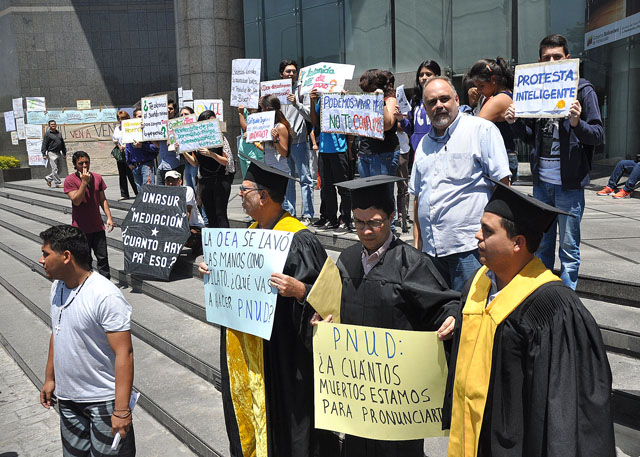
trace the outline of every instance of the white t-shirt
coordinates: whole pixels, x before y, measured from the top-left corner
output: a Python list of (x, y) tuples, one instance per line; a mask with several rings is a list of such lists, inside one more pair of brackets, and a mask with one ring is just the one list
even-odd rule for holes
[(112, 136), (112, 140), (115, 144), (116, 141), (119, 145), (122, 145), (121, 141), (122, 139), (122, 134), (120, 125), (116, 125)]
[(188, 186), (184, 186), (187, 190), (186, 198), (186, 202), (187, 206), (192, 206), (189, 221), (189, 226), (194, 227), (205, 227), (204, 221), (200, 212), (198, 209), (197, 204), (195, 193), (192, 188)]
[[(82, 288), (68, 289), (60, 279), (53, 282), (50, 296), (54, 351), (55, 391), (59, 399), (80, 402), (108, 401), (115, 398), (115, 355), (108, 342), (106, 332), (129, 331), (132, 308), (116, 285), (95, 271), (88, 278)], [(61, 308), (68, 303), (67, 308)]]

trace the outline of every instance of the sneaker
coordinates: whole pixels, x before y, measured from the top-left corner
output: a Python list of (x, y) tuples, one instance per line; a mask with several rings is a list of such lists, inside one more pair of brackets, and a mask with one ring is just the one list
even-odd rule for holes
[(319, 229), (321, 230), (334, 231), (338, 229), (340, 226), (338, 222), (333, 223), (329, 221), (324, 225), (324, 226)]
[(620, 189), (617, 193), (613, 194), (612, 197), (617, 199), (630, 198), (631, 193), (628, 192), (623, 189)]
[(343, 223), (338, 225), (338, 227), (334, 230), (334, 234), (339, 235), (353, 232), (353, 228), (352, 224), (348, 223)]
[(601, 196), (606, 196), (615, 193), (615, 190), (609, 187), (610, 186), (605, 186), (604, 188), (596, 193), (596, 195)]
[(300, 219), (300, 221), (303, 225), (308, 227), (311, 223), (311, 219), (308, 217), (304, 217)]
[(315, 222), (311, 224), (314, 227), (323, 227), (329, 222), (327, 218), (323, 217), (322, 217)]
[(48, 187), (51, 187), (52, 184), (51, 183), (49, 180), (45, 179), (45, 181)]

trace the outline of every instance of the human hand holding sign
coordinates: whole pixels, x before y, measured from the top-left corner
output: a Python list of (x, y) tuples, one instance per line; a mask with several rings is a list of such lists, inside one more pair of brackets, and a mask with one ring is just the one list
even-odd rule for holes
[(270, 285), (278, 290), (278, 294), (284, 297), (294, 297), (301, 302), (304, 298), (306, 293), (306, 287), (302, 282), (288, 275), (280, 273), (273, 273), (270, 278)]
[(580, 102), (576, 99), (577, 100), (574, 100), (570, 108), (569, 113), (569, 119), (571, 127), (575, 128), (579, 124), (581, 113), (581, 106)]
[(515, 105), (512, 103), (507, 109), (504, 114), (505, 121), (509, 124), (512, 124), (516, 122), (517, 118), (516, 116)]
[(438, 340), (443, 341), (447, 340), (452, 339), (455, 326), (455, 316), (448, 316), (445, 320), (437, 332)]

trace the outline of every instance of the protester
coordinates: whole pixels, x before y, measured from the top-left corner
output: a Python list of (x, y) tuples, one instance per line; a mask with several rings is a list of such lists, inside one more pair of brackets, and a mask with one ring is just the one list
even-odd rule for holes
[(45, 134), (42, 142), (41, 151), (44, 159), (48, 161), (51, 168), (51, 173), (44, 178), (48, 186), (51, 187), (52, 181), (55, 185), (55, 187), (61, 187), (62, 182), (58, 174), (58, 170), (60, 169), (61, 162), (60, 158), (65, 159), (67, 151), (65, 143), (61, 133), (57, 129), (57, 122), (51, 119), (48, 124), (48, 128)]
[[(184, 171), (185, 165), (180, 163), (180, 155), (174, 151), (170, 151), (168, 148), (169, 144), (168, 140), (161, 140), (152, 143), (158, 148), (158, 163), (155, 182), (159, 185), (164, 185), (164, 177), (167, 171), (176, 170), (182, 175)], [(176, 108), (176, 103), (172, 100), (168, 100), (168, 118), (170, 119), (175, 118), (177, 113)]]
[(497, 187), (482, 215), (481, 228), (476, 235), (482, 267), (466, 285), (462, 294), (464, 306), (458, 319), (462, 328), (454, 334), (443, 420), (444, 428), (450, 425), (449, 456), (518, 456), (539, 457), (590, 456), (612, 457), (616, 455), (610, 402), (612, 378), (606, 352), (598, 325), (575, 293), (567, 287), (534, 255), (544, 232), (555, 224), (556, 215), (566, 213), (518, 192), (498, 182)]
[[(318, 275), (327, 257), (323, 246), (309, 230), (281, 207), (290, 175), (251, 158), (251, 163), (239, 191), (244, 211), (256, 221), (249, 227), (271, 230), (280, 230), (294, 233), (289, 253), (282, 273), (272, 273), (270, 284), (279, 291), (270, 341), (228, 328), (221, 331), (221, 370), (223, 405), (232, 456), (305, 457), (316, 455), (327, 455), (320, 447), (325, 444), (323, 438), (331, 433), (313, 429), (313, 365), (311, 349), (311, 311), (302, 305), (307, 294)], [(204, 261), (199, 268), (201, 275), (210, 273)]]
[[(184, 186), (186, 191), (187, 218), (189, 222), (191, 235), (185, 244), (185, 247), (191, 248), (194, 256), (200, 255), (202, 253), (201, 230), (205, 225), (203, 218), (197, 208), (195, 192), (188, 186)], [(165, 180), (164, 184), (168, 186), (182, 186), (183, 182), (179, 172), (176, 170), (170, 170), (165, 175)]]
[[(606, 186), (595, 194), (599, 196), (605, 196), (609, 195), (616, 199), (625, 198), (629, 198), (634, 190), (638, 181), (640, 178), (640, 154), (637, 154), (635, 160), (620, 160), (616, 165), (609, 179), (607, 186)], [(620, 179), (624, 173), (628, 173), (629, 177), (623, 188), (616, 192), (617, 186)]]
[[(510, 123), (515, 134), (524, 141), (534, 146), (530, 156), (531, 171), (533, 178), (533, 193), (534, 197), (569, 213), (572, 217), (559, 215), (557, 225), (545, 233), (537, 254), (548, 269), (553, 269), (557, 234), (559, 238), (558, 253), (561, 265), (561, 277), (564, 283), (572, 289), (576, 288), (580, 263), (580, 224), (584, 210), (584, 187), (589, 184), (589, 175), (594, 147), (602, 143), (604, 136), (604, 130), (598, 103), (597, 95), (591, 83), (583, 78), (579, 79), (577, 98), (571, 105), (568, 119), (547, 119), (517, 120), (515, 107), (512, 103), (505, 113), (505, 120)], [(551, 62), (570, 58), (566, 37), (555, 34), (544, 38), (539, 45), (539, 62)]]
[(428, 80), (424, 87), (424, 103), (427, 115), (432, 123), (432, 129), (424, 137), (416, 151), (414, 164), (409, 185), (409, 192), (414, 195), (414, 246), (428, 255), (452, 289), (460, 291), (466, 281), (480, 267), (474, 235), (478, 229), (482, 209), (488, 200), (492, 187), (486, 176), (508, 182), (510, 172), (504, 143), (497, 127), (489, 121), (459, 112), (459, 99), (451, 82), (447, 77), (437, 76)]
[[(295, 60), (285, 59), (280, 62), (279, 69), (281, 79), (292, 79), (292, 93), (287, 98), (289, 103), (282, 106), (282, 111), (289, 123), (293, 134), (290, 153), (288, 159), (293, 178), (299, 176), (302, 201), (302, 216), (300, 220), (305, 226), (309, 225), (314, 215), (313, 197), (314, 193), (314, 178), (311, 173), (310, 164), (310, 154), (307, 140), (308, 136), (307, 123), (310, 119), (309, 100), (305, 102), (304, 97), (300, 95), (297, 81), (298, 65)], [(287, 197), (293, 208), (292, 216), (296, 217), (296, 201), (295, 182), (291, 182)]]
[(477, 116), (492, 122), (498, 127), (503, 139), (509, 160), (509, 165), (511, 172), (511, 183), (517, 179), (518, 169), (518, 161), (513, 133), (509, 125), (504, 119), (505, 110), (512, 104), (514, 76), (506, 61), (499, 56), (496, 60), (490, 59), (482, 59), (476, 62), (471, 68), (468, 75), (475, 86), (479, 94), (483, 96)]
[[(155, 159), (158, 153), (158, 148), (151, 142), (144, 141), (142, 142), (134, 141), (127, 144), (125, 150), (125, 159), (129, 167), (132, 171), (138, 192), (140, 192), (144, 184), (155, 184)], [(142, 118), (142, 110), (138, 108), (134, 112), (134, 118)]]
[[(100, 174), (89, 171), (90, 165), (90, 156), (84, 151), (76, 151), (71, 158), (76, 172), (67, 176), (64, 182), (64, 191), (72, 201), (72, 225), (82, 230), (96, 259), (98, 272), (106, 278), (110, 279), (110, 269), (108, 259), (105, 229), (100, 213), (100, 207), (107, 218), (106, 225), (110, 233), (113, 229), (114, 225), (108, 202), (105, 195), (106, 184)], [(89, 266), (92, 264), (91, 256)]]
[(250, 161), (242, 157), (244, 156), (262, 161), (264, 161), (264, 153), (252, 143), (246, 142), (247, 116), (257, 111), (253, 109), (249, 110), (243, 106), (237, 108), (239, 120), (242, 133), (239, 138), (238, 145), (238, 157), (243, 179), (246, 174)]
[[(351, 191), (354, 221), (360, 243), (355, 244), (343, 251), (336, 262), (342, 279), (342, 292), (340, 310), (340, 323), (391, 329), (421, 331), (437, 331), (440, 339), (450, 339), (455, 326), (455, 315), (459, 305), (459, 294), (448, 289), (446, 283), (427, 256), (395, 237), (391, 229), (394, 209), (392, 185), (402, 178), (381, 175), (369, 178), (352, 180), (336, 185)], [(424, 440), (394, 441), (375, 440), (345, 435), (342, 447), (342, 455), (350, 457), (382, 456), (424, 457)], [(317, 322), (321, 318), (315, 314), (313, 321)], [(333, 321), (330, 314), (324, 321)]]
[(399, 148), (399, 142), (396, 134), (397, 128), (396, 110), (397, 102), (393, 88), (393, 84), (383, 70), (373, 69), (364, 72), (360, 78), (359, 86), (365, 92), (371, 93), (376, 92), (383, 92), (385, 103), (383, 111), (384, 119), (384, 140), (372, 138), (361, 137), (359, 142), (358, 161), (358, 169), (360, 177), (368, 177), (382, 174), (391, 176), (395, 175), (397, 164), (394, 160), (396, 152)]
[(121, 196), (120, 200), (125, 200), (130, 198), (127, 182), (128, 180), (135, 195), (137, 196), (138, 192), (131, 169), (127, 166), (125, 158), (125, 151), (126, 145), (122, 141), (121, 122), (130, 118), (129, 114), (125, 111), (119, 110), (117, 114), (118, 123), (115, 128), (112, 136), (112, 140), (115, 145), (111, 155), (116, 159), (119, 178), (119, 183)]
[[(200, 148), (195, 151), (182, 153), (188, 163), (195, 167), (199, 167), (199, 188), (203, 206), (207, 215), (206, 226), (210, 228), (229, 228), (229, 223), (227, 212), (227, 208), (235, 170), (235, 166), (232, 152), (226, 136), (222, 135), (223, 146), (215, 148)], [(202, 112), (198, 118), (198, 122), (216, 117), (213, 111), (207, 110)]]
[(397, 134), (399, 142), (399, 148), (398, 163), (396, 175), (402, 179), (396, 183), (397, 187), (396, 205), (398, 216), (401, 221), (403, 233), (409, 233), (408, 224), (411, 221), (409, 213), (409, 204), (410, 198), (408, 190), (409, 166), (411, 146), (409, 136), (403, 130), (399, 122), (398, 127)]
[(340, 219), (337, 215), (338, 205), (336, 191), (334, 184), (352, 179), (350, 160), (350, 138), (344, 135), (322, 132), (319, 118), (320, 112), (320, 95), (315, 88), (310, 94), (311, 114), (312, 123), (320, 133), (318, 137), (319, 153), (319, 169), (321, 180), (321, 197), (320, 218), (312, 225), (320, 229), (332, 230), (337, 234), (349, 233), (353, 230), (351, 214), (351, 200), (350, 193), (344, 189), (338, 188), (341, 200), (340, 205)]
[[(441, 75), (441, 69), (438, 63), (432, 60), (426, 60), (420, 64), (416, 73), (415, 86), (411, 100), (411, 104), (412, 110), (408, 113), (407, 117), (400, 120), (401, 129), (408, 134), (410, 138), (410, 143), (414, 152), (418, 150), (418, 145), (423, 136), (428, 133), (431, 127), (431, 122), (427, 116), (423, 101), (423, 91), (424, 85), (429, 78)], [(399, 113), (399, 109), (395, 111)]]
[[(50, 338), (44, 383), (40, 393), (40, 403), (47, 409), (55, 405), (56, 397), (59, 403), (62, 456), (75, 455), (134, 456), (136, 451), (131, 411), (129, 407), (134, 373), (133, 351), (130, 332), (131, 308), (116, 285), (91, 270), (90, 248), (81, 230), (67, 225), (58, 225), (39, 233), (42, 240), (42, 255), (39, 261), (48, 277), (54, 280), (50, 295), (50, 314), (53, 331)], [(116, 449), (110, 449), (115, 433), (120, 433), (122, 439)]]
[[(198, 167), (191, 165), (185, 158), (184, 179), (186, 185), (192, 189), (196, 194), (197, 190), (197, 181)], [(180, 117), (192, 114), (194, 114), (194, 111), (191, 107), (185, 106), (180, 109)]]

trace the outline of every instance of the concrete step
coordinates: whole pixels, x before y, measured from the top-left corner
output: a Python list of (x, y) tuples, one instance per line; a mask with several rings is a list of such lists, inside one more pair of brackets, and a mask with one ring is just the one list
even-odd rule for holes
[[(211, 385), (156, 351), (134, 337), (135, 369), (134, 389), (142, 393), (134, 414), (138, 455), (145, 456), (167, 455), (168, 450), (173, 455), (223, 456), (228, 455), (220, 395)], [(0, 341), (38, 388), (42, 386), (51, 330), (48, 324), (32, 313), (18, 300), (6, 293), (0, 305), (4, 318), (0, 320)], [(0, 277), (6, 272), (6, 268), (0, 265)], [(38, 398), (34, 396), (34, 405), (38, 405)], [(197, 409), (192, 405), (207, 405)], [(180, 378), (179, 384), (173, 381)]]
[[(209, 382), (220, 388), (219, 340), (220, 336), (219, 329), (210, 324), (194, 318), (169, 305), (140, 293), (136, 293), (130, 288), (120, 286), (123, 293), (133, 308), (132, 333), (139, 338)], [(7, 288), (14, 288), (34, 305), (33, 312), (49, 313), (48, 303), (41, 297), (47, 297), (51, 286), (42, 268), (32, 257), (37, 254), (38, 245), (0, 227), (0, 237), (5, 243), (0, 242), (0, 260), (10, 267), (4, 277)], [(30, 277), (29, 288), (23, 288), (19, 286), (26, 276)], [(39, 275), (28, 275), (33, 271)]]

